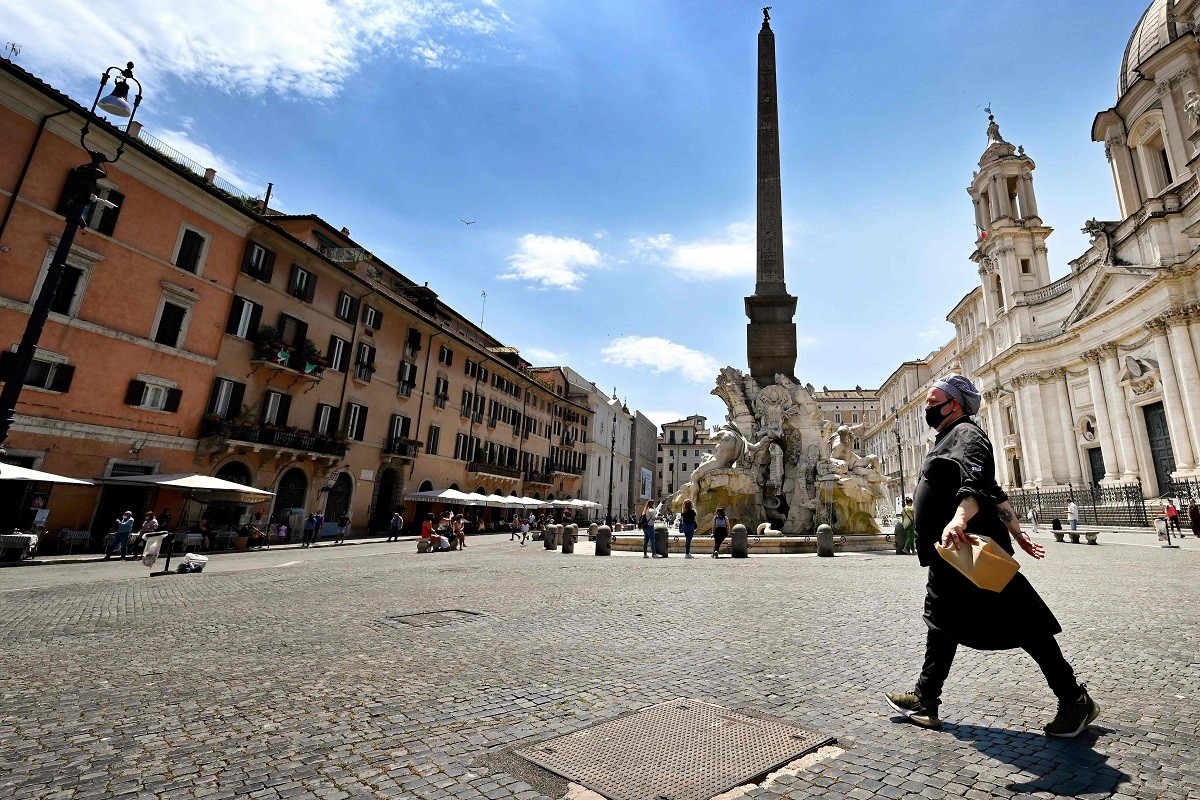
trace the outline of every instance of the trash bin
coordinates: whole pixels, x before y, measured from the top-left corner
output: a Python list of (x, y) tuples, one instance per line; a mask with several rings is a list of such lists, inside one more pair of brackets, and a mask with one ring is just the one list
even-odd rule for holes
[(595, 555), (600, 556), (611, 556), (612, 534), (612, 529), (607, 525), (602, 525), (598, 527), (596, 535), (596, 544)]
[(740, 523), (733, 526), (730, 540), (731, 554), (733, 558), (748, 558), (748, 528), (743, 524)]
[(669, 529), (666, 521), (656, 521), (654, 525), (654, 551), (659, 557), (664, 558), (668, 557), (669, 551)]

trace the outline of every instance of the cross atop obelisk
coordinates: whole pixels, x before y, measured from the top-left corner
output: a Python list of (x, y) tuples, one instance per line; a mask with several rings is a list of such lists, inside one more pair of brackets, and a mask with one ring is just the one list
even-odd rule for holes
[(783, 237), (775, 47), (774, 35), (769, 23), (771, 7), (764, 7), (762, 27), (758, 36), (757, 239), (756, 284), (754, 294), (745, 298), (745, 309), (750, 322), (747, 326), (747, 354), (751, 375), (763, 386), (773, 383), (775, 374), (779, 373), (794, 379), (797, 350), (794, 317), (797, 299), (787, 292), (784, 273)]

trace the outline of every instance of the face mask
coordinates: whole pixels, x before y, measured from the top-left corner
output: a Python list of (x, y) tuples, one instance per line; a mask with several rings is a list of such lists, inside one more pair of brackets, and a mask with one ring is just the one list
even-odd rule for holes
[(936, 430), (943, 420), (945, 416), (941, 413), (943, 408), (947, 406), (953, 400), (947, 400), (940, 404), (925, 409), (925, 419), (928, 426)]

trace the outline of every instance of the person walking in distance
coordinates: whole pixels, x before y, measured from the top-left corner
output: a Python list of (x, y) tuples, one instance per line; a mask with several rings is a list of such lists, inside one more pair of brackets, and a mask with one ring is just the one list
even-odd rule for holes
[(335, 543), (338, 544), (344, 544), (346, 534), (351, 522), (351, 518), (347, 514), (343, 514), (338, 520), (338, 534)]
[(693, 536), (697, 528), (696, 517), (696, 512), (690, 499), (685, 499), (679, 528), (685, 537), (685, 558), (690, 559), (694, 557), (690, 553)]
[(644, 534), (643, 554), (643, 558), (649, 558), (648, 549), (656, 559), (660, 556), (655, 552), (654, 531), (654, 526), (657, 516), (657, 510), (651, 502), (647, 501), (645, 505), (639, 522)]
[(399, 511), (395, 511), (389, 523), (389, 534), (387, 542), (398, 541), (404, 526), (404, 522), (403, 517)]
[(905, 532), (905, 540), (903, 548), (903, 553), (908, 554), (915, 554), (916, 550), (916, 546), (915, 511), (913, 507), (913, 501), (911, 497), (906, 496), (904, 500), (904, 506), (902, 512), (902, 521)]
[(714, 547), (712, 555), (713, 558), (719, 558), (719, 553), (721, 545), (728, 535), (729, 529), (728, 519), (724, 508), (717, 508), (715, 514), (713, 522), (713, 533)]
[(1165, 512), (1167, 519), (1167, 523), (1168, 533), (1173, 527), (1177, 534), (1182, 535), (1178, 509), (1172, 499), (1167, 499), (1165, 507)]
[(1074, 532), (1077, 530), (1079, 515), (1079, 510), (1077, 505), (1072, 498), (1069, 502), (1067, 508), (1067, 516), (1071, 531)]
[(307, 516), (303, 525), (302, 544), (302, 548), (307, 548), (311, 546), (314, 540), (316, 523), (315, 519), (315, 515), (310, 513)]
[(1190, 499), (1188, 506), (1188, 512), (1190, 527), (1193, 534), (1200, 539), (1200, 508), (1195, 499)]
[(116, 531), (112, 541), (106, 551), (105, 560), (109, 560), (115, 548), (119, 545), (121, 550), (120, 560), (124, 560), (127, 554), (129, 537), (132, 531), (135, 521), (131, 511), (126, 510), (116, 522)]
[(1064, 657), (1055, 638), (1062, 629), (1051, 611), (1022, 573), (1018, 572), (999, 593), (977, 587), (935, 552), (935, 543), (956, 549), (970, 545), (970, 534), (987, 535), (1011, 555), (1015, 544), (1034, 559), (1043, 559), (1046, 550), (1023, 531), (1005, 492), (996, 483), (992, 444), (972, 417), (979, 410), (980, 394), (970, 381), (958, 374), (936, 380), (926, 396), (925, 421), (938, 432), (922, 466), (915, 495), (915, 518), (918, 559), (928, 570), (924, 614), (927, 631), (924, 664), (912, 693), (885, 694), (888, 704), (912, 723), (927, 728), (940, 729), (939, 709), (942, 690), (959, 644), (982, 650), (1024, 649), (1035, 660), (1058, 700), (1057, 714), (1043, 729), (1052, 737), (1074, 737), (1098, 717), (1099, 708)]
[(1030, 508), (1027, 513), (1027, 517), (1033, 532), (1038, 533), (1038, 511), (1034, 508)]

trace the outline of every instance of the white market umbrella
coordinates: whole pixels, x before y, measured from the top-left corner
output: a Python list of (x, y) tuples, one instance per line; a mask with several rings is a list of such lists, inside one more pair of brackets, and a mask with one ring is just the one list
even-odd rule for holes
[(84, 485), (94, 485), (89, 481), (66, 477), (55, 474), (4, 463), (0, 463), (0, 480), (23, 480), (43, 482)]
[(267, 502), (275, 493), (235, 482), (199, 474), (160, 474), (158, 475), (124, 476), (117, 478), (107, 479), (109, 483), (153, 485), (176, 490), (198, 500), (221, 499), (235, 495), (241, 500), (248, 503)]

